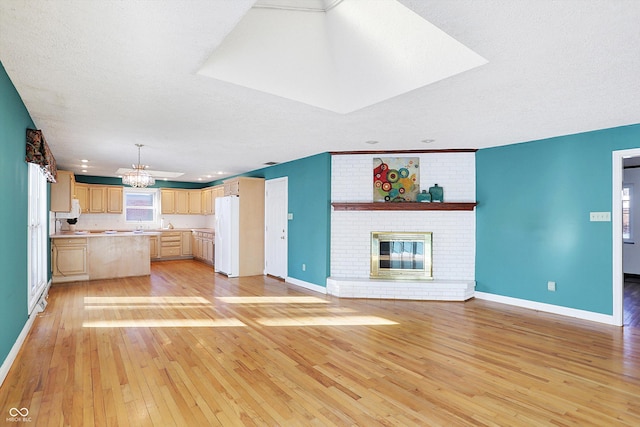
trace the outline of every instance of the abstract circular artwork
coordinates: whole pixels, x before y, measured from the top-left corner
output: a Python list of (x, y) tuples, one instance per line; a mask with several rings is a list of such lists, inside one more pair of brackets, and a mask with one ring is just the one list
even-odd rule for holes
[(394, 202), (415, 201), (419, 192), (419, 157), (399, 157), (395, 158), (373, 158), (373, 198), (374, 202)]

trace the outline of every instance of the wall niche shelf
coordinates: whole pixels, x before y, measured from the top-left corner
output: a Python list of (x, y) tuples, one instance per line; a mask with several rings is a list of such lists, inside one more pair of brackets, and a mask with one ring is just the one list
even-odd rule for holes
[(391, 210), (414, 211), (471, 211), (475, 209), (477, 202), (430, 202), (426, 203), (422, 202), (399, 202), (395, 203), (375, 202), (333, 202), (332, 205), (335, 211), (376, 211)]

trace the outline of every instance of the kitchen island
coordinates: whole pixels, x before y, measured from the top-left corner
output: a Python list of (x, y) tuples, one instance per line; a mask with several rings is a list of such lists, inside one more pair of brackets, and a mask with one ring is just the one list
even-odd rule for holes
[(52, 255), (53, 283), (149, 275), (150, 271), (150, 236), (157, 236), (159, 232), (110, 232), (78, 232), (60, 233), (50, 236), (52, 240)]

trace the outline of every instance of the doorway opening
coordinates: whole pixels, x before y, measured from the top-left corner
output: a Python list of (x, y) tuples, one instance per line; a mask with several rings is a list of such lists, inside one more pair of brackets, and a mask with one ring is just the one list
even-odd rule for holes
[[(621, 179), (614, 178), (614, 191), (613, 210), (614, 218), (619, 220), (619, 230), (614, 220), (613, 234), (614, 238), (614, 320), (616, 324), (627, 326), (640, 326), (640, 154), (640, 150), (636, 149), (614, 153), (614, 177), (616, 171), (621, 170)], [(615, 249), (620, 249), (620, 259), (615, 258)], [(616, 188), (615, 183), (620, 184), (620, 189)], [(619, 310), (615, 310), (616, 304), (619, 304)], [(620, 270), (616, 271), (616, 266), (620, 266)], [(617, 284), (616, 279), (622, 283)]]
[[(638, 315), (633, 316), (634, 310), (640, 310), (640, 301), (634, 301), (634, 295), (640, 298), (640, 292), (634, 292), (635, 288), (640, 286), (634, 278), (636, 270), (640, 277), (640, 220), (634, 221), (634, 213), (640, 214), (640, 197), (634, 197), (636, 193), (640, 196), (640, 149), (613, 151), (612, 207), (613, 269), (613, 324), (618, 326), (631, 325)], [(625, 290), (625, 276), (628, 283)], [(633, 182), (638, 179), (638, 186)], [(634, 169), (628, 173), (624, 171)]]

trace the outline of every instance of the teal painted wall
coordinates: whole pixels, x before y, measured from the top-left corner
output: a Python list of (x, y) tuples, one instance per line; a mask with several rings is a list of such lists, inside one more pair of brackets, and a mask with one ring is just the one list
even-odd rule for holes
[[(477, 197), (476, 290), (483, 292), (611, 315), (612, 311), (612, 227), (610, 222), (589, 222), (589, 211), (612, 211), (612, 151), (640, 147), (640, 125), (634, 125), (481, 150), (476, 153)], [(547, 281), (555, 281), (557, 285), (556, 293), (547, 290)]]
[[(328, 152), (285, 163), (275, 165), (240, 175), (270, 179), (288, 177), (288, 212), (293, 214), (293, 220), (288, 221), (288, 276), (309, 283), (324, 287), (326, 286), (326, 278), (330, 276), (330, 232), (331, 170), (331, 156)], [(302, 271), (302, 263), (306, 264), (306, 270)], [(222, 180), (211, 183), (216, 185), (222, 183)]]
[(0, 243), (0, 337), (0, 364), (4, 362), (27, 320), (27, 270), (28, 182), (28, 169), (25, 160), (26, 128), (35, 128), (30, 116), (1, 63), (0, 64), (0, 182), (2, 182), (2, 198), (5, 202), (0, 207), (0, 223), (3, 227)]

